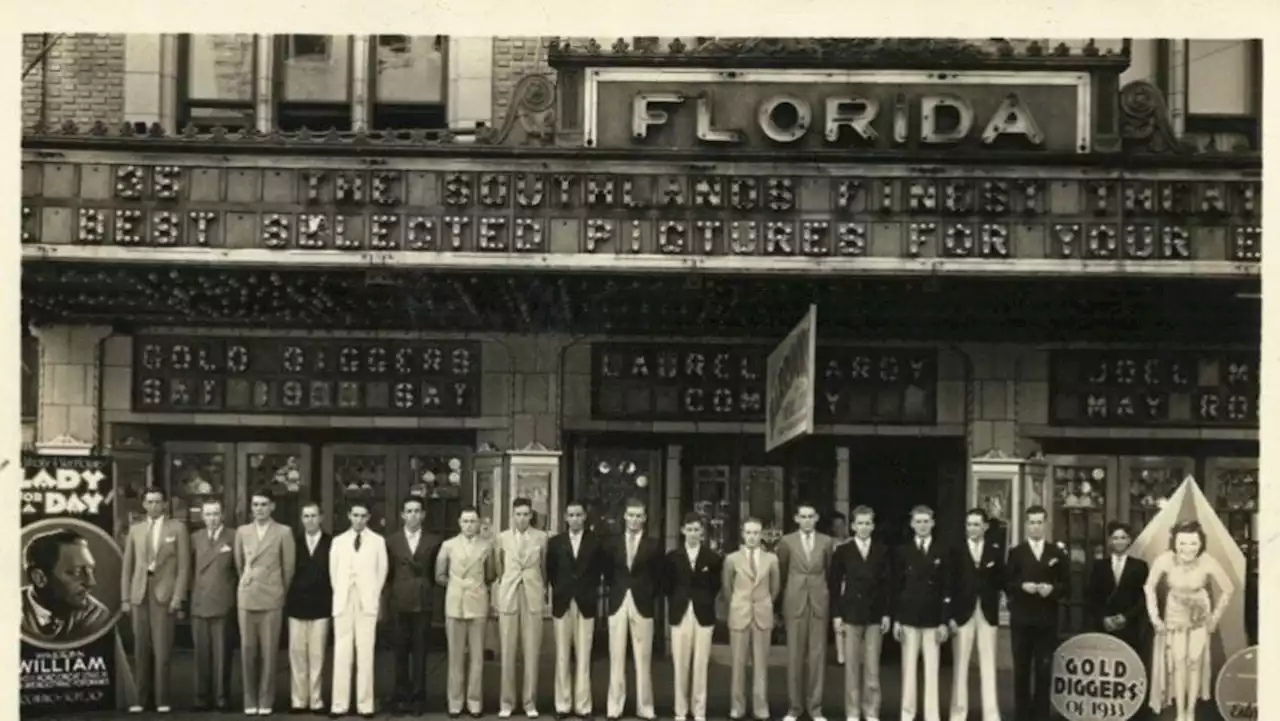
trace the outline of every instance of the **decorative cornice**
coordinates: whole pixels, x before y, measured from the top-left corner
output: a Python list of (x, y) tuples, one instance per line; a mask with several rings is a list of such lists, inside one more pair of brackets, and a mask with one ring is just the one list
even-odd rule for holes
[(593, 38), (574, 46), (569, 40), (550, 39), (548, 60), (553, 68), (596, 66), (693, 67), (871, 69), (1102, 69), (1119, 72), (1128, 67), (1130, 43), (1126, 40), (1120, 52), (1099, 49), (1092, 39), (1078, 49), (1061, 42), (1050, 49), (1036, 41), (1017, 45), (1006, 39), (978, 41), (950, 38), (825, 38), (722, 37), (700, 38), (692, 45), (676, 37), (663, 49), (654, 41), (631, 43), (621, 37), (606, 49)]

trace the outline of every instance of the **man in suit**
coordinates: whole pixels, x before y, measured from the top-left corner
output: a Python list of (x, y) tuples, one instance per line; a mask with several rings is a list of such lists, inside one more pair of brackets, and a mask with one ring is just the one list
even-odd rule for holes
[[(1133, 537), (1132, 529), (1127, 523), (1112, 521), (1106, 525), (1110, 550), (1105, 558), (1095, 560), (1090, 571), (1086, 597), (1089, 616), (1093, 630), (1115, 636), (1129, 645), (1144, 658), (1150, 655), (1150, 623), (1145, 602), (1144, 586), (1149, 570), (1147, 562), (1128, 553)], [(1149, 708), (1144, 704), (1133, 718), (1142, 719), (1149, 717)]]
[(1087, 597), (1089, 616), (1095, 631), (1110, 634), (1124, 641), (1142, 655), (1147, 655), (1141, 650), (1149, 622), (1145, 603), (1144, 586), (1149, 570), (1147, 562), (1128, 554), (1133, 536), (1130, 526), (1122, 522), (1112, 521), (1107, 524), (1110, 553), (1103, 559), (1095, 561), (1091, 570)]
[[(488, 584), (496, 577), (491, 542), (479, 536), (480, 522), (477, 510), (470, 505), (462, 509), (459, 516), (460, 533), (442, 543), (436, 562), (436, 581), (446, 587), (445, 603), (446, 635), (448, 650), (447, 702), (449, 717), (458, 718), (465, 703), (470, 715), (477, 718), (481, 716), (484, 633), (490, 605)], [(464, 667), (464, 657), (469, 665)]]
[[(574, 713), (585, 720), (592, 714), (592, 693), (590, 675), (591, 653), (601, 577), (600, 546), (595, 535), (585, 530), (586, 511), (583, 504), (575, 501), (566, 506), (567, 533), (554, 535), (548, 541), (546, 555), (546, 578), (551, 587), (551, 610), (556, 643), (555, 706), (557, 716), (562, 719)], [(574, 673), (570, 673), (570, 652), (574, 655)]]
[(787, 641), (787, 678), (789, 706), (785, 721), (794, 721), (807, 712), (813, 721), (825, 721), (822, 710), (829, 607), (828, 573), (834, 547), (831, 537), (815, 531), (819, 516), (815, 506), (809, 503), (799, 503), (795, 517), (799, 530), (783, 537), (776, 548), (784, 588), (782, 605)]
[(273, 521), (274, 502), (269, 490), (261, 489), (253, 493), (250, 504), (252, 521), (237, 529), (234, 548), (236, 567), (240, 578), (237, 601), (241, 641), (242, 676), (245, 715), (271, 715), (275, 697), (276, 661), (280, 638), (282, 613), (287, 591), (293, 579), (296, 559), (296, 547), (290, 528)]
[(1033, 505), (1026, 509), (1023, 523), (1026, 540), (1011, 549), (1007, 562), (1005, 578), (1009, 610), (1014, 671), (1014, 719), (1048, 718), (1050, 713), (1049, 695), (1052, 671), (1052, 657), (1058, 641), (1058, 603), (1069, 590), (1068, 558), (1062, 549), (1045, 539), (1047, 512), (1043, 506)]
[(692, 713), (693, 721), (705, 721), (707, 674), (712, 636), (716, 619), (715, 600), (721, 585), (722, 559), (718, 554), (703, 545), (704, 528), (700, 515), (688, 512), (683, 519), (682, 532), (685, 543), (667, 554), (664, 572), (661, 576), (664, 592), (667, 597), (674, 673), (675, 720), (684, 721)]
[(195, 653), (194, 705), (197, 710), (227, 710), (230, 681), (230, 633), (236, 598), (237, 575), (234, 558), (234, 532), (224, 525), (222, 501), (211, 499), (202, 503), (201, 512), (204, 528), (191, 531), (190, 542), (195, 559), (190, 598), (190, 612)]
[(354, 659), (356, 707), (361, 717), (372, 718), (375, 704), (374, 687), (374, 657), (377, 625), (384, 586), (388, 572), (388, 558), (384, 538), (367, 527), (370, 514), (367, 502), (352, 499), (348, 503), (350, 528), (333, 539), (330, 552), (330, 576), (333, 592), (334, 650), (331, 713), (334, 718), (348, 714), (350, 707), (352, 669)]
[(746, 716), (745, 677), (748, 648), (752, 655), (752, 699), (753, 715), (757, 721), (767, 721), (769, 717), (767, 684), (768, 656), (774, 624), (774, 601), (781, 589), (781, 578), (776, 555), (762, 548), (760, 544), (764, 524), (759, 519), (749, 518), (741, 524), (742, 547), (726, 558), (723, 573), (723, 592), (728, 601), (727, 624), (730, 636), (731, 676), (730, 721), (740, 721)]
[(498, 579), (495, 602), (499, 623), (501, 674), (499, 718), (510, 718), (515, 702), (515, 681), (517, 656), (522, 657), (523, 673), (522, 703), (527, 718), (538, 718), (536, 706), (538, 663), (541, 643), (545, 590), (544, 566), (547, 533), (530, 525), (533, 513), (531, 500), (517, 497), (512, 504), (512, 527), (498, 534), (495, 551)]
[(895, 638), (902, 644), (903, 673), (901, 715), (902, 721), (914, 721), (918, 704), (917, 681), (917, 665), (922, 654), (924, 669), (924, 721), (939, 721), (939, 647), (946, 641), (951, 613), (950, 554), (932, 536), (935, 518), (931, 508), (921, 505), (912, 509), (910, 522), (914, 533), (912, 540), (900, 547), (894, 563), (893, 606), (895, 613), (893, 626)]
[(881, 704), (880, 661), (883, 635), (890, 631), (889, 598), (891, 582), (891, 551), (882, 543), (871, 540), (874, 529), (874, 512), (869, 506), (859, 506), (852, 512), (854, 537), (836, 548), (830, 567), (830, 591), (833, 601), (831, 613), (838, 640), (844, 645), (845, 714), (848, 721), (864, 718), (868, 721), (878, 721)]
[(989, 517), (983, 508), (974, 508), (967, 512), (965, 524), (965, 544), (956, 547), (952, 563), (953, 577), (950, 629), (954, 636), (953, 653), (951, 721), (963, 721), (968, 718), (969, 673), (973, 648), (977, 645), (983, 721), (999, 721), (1000, 716), (997, 697), (996, 640), (999, 618), (999, 598), (1004, 586), (1005, 550), (989, 534)]
[(146, 518), (130, 527), (125, 546), (122, 567), (123, 611), (132, 612), (137, 703), (129, 708), (130, 713), (140, 713), (153, 699), (156, 712), (167, 713), (171, 710), (169, 698), (170, 654), (172, 650), (174, 619), (180, 613), (190, 578), (191, 556), (188, 531), (182, 521), (165, 517), (168, 501), (165, 491), (159, 488), (149, 488), (144, 491), (143, 502)]
[(398, 712), (422, 713), (425, 696), (427, 641), (432, 619), (435, 562), (440, 543), (439, 537), (423, 530), (425, 507), (422, 497), (412, 496), (403, 499), (401, 507), (402, 529), (388, 538), (387, 549), (390, 563), (387, 581), (388, 609), (393, 623), (396, 684), (394, 701)]
[(655, 719), (652, 685), (651, 660), (654, 625), (653, 616), (660, 590), (659, 579), (663, 565), (663, 555), (658, 541), (645, 536), (646, 508), (642, 501), (632, 499), (627, 501), (624, 513), (625, 532), (613, 540), (604, 554), (604, 583), (607, 588), (607, 601), (610, 662), (610, 677), (607, 699), (607, 717), (614, 720), (621, 716), (626, 700), (626, 652), (629, 637), (635, 665), (636, 685), (636, 716), (643, 721)]
[(317, 503), (307, 503), (300, 510), (302, 530), (293, 540), (298, 553), (295, 575), (286, 595), (285, 611), (288, 621), (291, 708), (294, 713), (322, 713), (325, 707), (322, 695), (322, 679), (332, 613), (333, 591), (330, 578), (331, 536), (321, 529), (321, 510)]

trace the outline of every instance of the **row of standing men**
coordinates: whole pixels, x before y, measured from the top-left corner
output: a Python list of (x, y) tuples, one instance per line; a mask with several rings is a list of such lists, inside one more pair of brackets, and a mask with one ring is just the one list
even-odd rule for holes
[[(911, 512), (912, 541), (895, 548), (873, 538), (875, 511), (861, 506), (852, 512), (852, 536), (843, 544), (816, 530), (818, 510), (800, 503), (795, 518), (798, 530), (781, 538), (774, 553), (761, 546), (761, 522), (744, 520), (741, 548), (724, 558), (704, 544), (702, 520), (690, 514), (681, 526), (685, 544), (669, 552), (644, 533), (647, 517), (643, 502), (626, 503), (623, 534), (603, 538), (586, 529), (584, 505), (570, 502), (565, 511), (567, 532), (552, 535), (531, 526), (532, 508), (527, 498), (513, 501), (512, 527), (486, 539), (475, 508), (461, 510), (458, 534), (442, 542), (423, 529), (424, 502), (412, 497), (401, 504), (402, 529), (385, 538), (368, 528), (369, 508), (349, 502), (350, 529), (334, 537), (322, 531), (318, 505), (303, 506), (300, 533), (272, 520), (273, 498), (265, 491), (251, 497), (252, 521), (233, 531), (225, 527), (216, 500), (202, 506), (205, 528), (188, 533), (181, 521), (164, 518), (165, 494), (150, 488), (143, 499), (148, 516), (130, 529), (124, 564), (125, 609), (132, 609), (138, 698), (130, 711), (169, 711), (168, 679), (174, 617), (189, 610), (196, 650), (195, 708), (228, 708), (230, 614), (239, 621), (246, 715), (270, 715), (274, 706), (276, 654), (282, 617), (288, 620), (291, 711), (371, 716), (375, 709), (373, 658), (378, 620), (393, 624), (396, 712), (421, 712), (425, 701), (427, 634), (431, 624), (433, 584), (443, 585), (448, 653), (447, 713), (482, 715), (483, 639), (492, 604), (498, 618), (501, 672), (500, 718), (516, 711), (516, 659), (523, 657), (522, 711), (537, 719), (538, 665), (547, 585), (555, 638), (555, 711), (558, 717), (593, 715), (589, 662), (600, 595), (605, 594), (610, 665), (606, 715), (621, 718), (627, 698), (626, 657), (629, 645), (635, 667), (636, 718), (655, 719), (650, 667), (655, 611), (665, 596), (674, 664), (675, 719), (706, 719), (706, 680), (718, 595), (726, 602), (732, 671), (730, 719), (744, 719), (748, 712), (746, 669), (752, 667), (750, 712), (757, 721), (768, 719), (767, 654), (776, 619), (786, 626), (788, 721), (804, 716), (821, 721), (828, 625), (834, 626), (844, 655), (845, 718), (878, 721), (881, 703), (879, 677), (881, 638), (890, 632), (903, 648), (902, 720), (939, 721), (938, 674), (940, 644), (955, 637), (951, 719), (968, 716), (968, 668), (977, 647), (983, 721), (997, 720), (995, 640), (1000, 593), (1008, 595), (1015, 670), (1015, 718), (1047, 718), (1050, 660), (1057, 641), (1058, 603), (1069, 583), (1065, 552), (1044, 540), (1045, 508), (1028, 508), (1024, 525), (1027, 540), (1007, 552), (987, 535), (989, 519), (980, 508), (968, 512), (964, 544), (934, 540), (934, 512), (922, 505)], [(322, 673), (331, 621), (334, 639), (331, 703), (322, 701)], [(923, 703), (918, 703), (917, 663), (924, 665)]]

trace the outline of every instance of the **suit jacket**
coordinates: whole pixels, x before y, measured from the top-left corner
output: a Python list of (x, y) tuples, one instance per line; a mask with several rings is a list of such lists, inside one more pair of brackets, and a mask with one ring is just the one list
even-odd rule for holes
[(595, 618), (603, 569), (600, 539), (592, 532), (583, 530), (578, 555), (574, 557), (569, 532), (557, 534), (548, 539), (546, 554), (546, 578), (551, 587), (551, 611), (554, 618), (561, 618), (568, 611), (571, 600), (576, 602), (579, 613), (586, 618)]
[(482, 619), (488, 616), (490, 603), (488, 585), (496, 577), (492, 546), (490, 541), (478, 535), (469, 541), (460, 534), (447, 540), (441, 545), (435, 568), (437, 582), (445, 587), (445, 618), (468, 619)]
[(859, 625), (876, 625), (885, 617), (890, 615), (889, 605), (890, 589), (893, 579), (891, 572), (892, 552), (882, 540), (870, 539), (867, 556), (864, 558), (856, 541), (852, 540), (840, 544), (835, 550), (829, 569), (830, 593), (835, 600), (831, 610), (832, 617), (840, 617), (846, 624)]
[(715, 625), (716, 619), (715, 601), (722, 583), (723, 558), (704, 544), (700, 546), (694, 564), (690, 563), (688, 551), (683, 544), (666, 554), (665, 570), (661, 576), (664, 594), (668, 599), (668, 614), (670, 626), (679, 626), (687, 612), (692, 608), (697, 624), (704, 627)]
[[(335, 615), (342, 614), (348, 609), (352, 594), (356, 594), (359, 605), (359, 613), (363, 616), (378, 616), (384, 587), (388, 572), (388, 556), (384, 537), (367, 528), (359, 534), (350, 529), (335, 537), (331, 545), (329, 561), (331, 584), (333, 588), (333, 611)], [(358, 536), (362, 541), (358, 551), (354, 544)]]
[(1004, 590), (1005, 553), (1000, 544), (987, 537), (982, 540), (981, 554), (978, 561), (974, 561), (968, 539), (964, 539), (953, 547), (954, 555), (952, 563), (953, 581), (951, 609), (952, 619), (959, 625), (966, 624), (972, 617), (979, 603), (984, 617), (992, 625), (998, 623), (1000, 593)]
[(194, 564), (190, 600), (190, 613), (193, 617), (206, 618), (217, 618), (231, 613), (235, 606), (237, 577), (234, 555), (234, 531), (224, 525), (212, 540), (208, 529), (191, 530), (190, 541), (194, 556)]
[[(1069, 561), (1063, 549), (1045, 539), (1041, 559), (1036, 560), (1028, 542), (1024, 541), (1010, 550), (1005, 572), (1006, 592), (1012, 626), (1057, 628), (1059, 600), (1066, 595), (1069, 589)], [(1054, 588), (1048, 597), (1029, 594), (1022, 590), (1022, 583), (1050, 583)]]
[(895, 621), (905, 626), (920, 628), (928, 628), (942, 625), (951, 620), (951, 599), (952, 585), (951, 576), (953, 555), (938, 538), (932, 537), (926, 551), (922, 552), (913, 538), (899, 547), (894, 562), (893, 604)]
[(797, 531), (786, 535), (778, 542), (777, 555), (784, 587), (782, 605), (782, 612), (785, 617), (797, 617), (808, 613), (825, 618), (829, 612), (828, 570), (834, 549), (834, 544), (830, 536), (819, 532), (814, 533), (812, 556), (806, 554), (801, 534)]
[(728, 613), (727, 624), (730, 630), (741, 631), (753, 627), (765, 630), (773, 629), (774, 624), (774, 601), (781, 589), (781, 576), (776, 554), (758, 547), (756, 570), (752, 571), (745, 548), (740, 548), (725, 559), (722, 575), (723, 591), (728, 601)]
[(531, 527), (523, 535), (523, 540), (518, 540), (514, 528), (503, 531), (497, 535), (495, 546), (495, 558), (498, 580), (494, 599), (498, 613), (516, 613), (519, 609), (519, 599), (523, 596), (527, 613), (542, 615), (545, 603), (546, 585), (544, 575), (544, 562), (548, 535), (542, 530)]
[(295, 534), (294, 541), (297, 552), (296, 571), (287, 593), (285, 609), (287, 617), (303, 620), (314, 620), (328, 618), (333, 615), (333, 591), (331, 582), (329, 562), (333, 537), (322, 530), (314, 551), (309, 551), (304, 531)]
[(657, 598), (661, 591), (659, 579), (664, 567), (664, 557), (659, 542), (642, 534), (631, 567), (627, 566), (626, 531), (609, 540), (604, 551), (604, 582), (608, 590), (607, 615), (614, 615), (621, 607), (629, 591), (638, 614), (645, 618), (653, 618)]
[(236, 532), (234, 549), (237, 571), (240, 576), (238, 599), (239, 608), (248, 611), (265, 611), (281, 609), (284, 604), (287, 590), (291, 583), (295, 572), (296, 550), (294, 539), (289, 527), (271, 520), (268, 524), (260, 541), (253, 521), (241, 526)]
[(1119, 614), (1125, 617), (1125, 628), (1113, 633), (1136, 646), (1148, 623), (1144, 586), (1149, 570), (1148, 563), (1131, 555), (1126, 556), (1118, 584), (1112, 568), (1112, 558), (1109, 553), (1105, 558), (1095, 560), (1090, 571), (1086, 601), (1091, 622), (1097, 632), (1106, 633), (1102, 618)]
[[(168, 605), (175, 597), (183, 601), (189, 587), (191, 564), (191, 557), (189, 533), (184, 522), (171, 518), (163, 518), (160, 522), (159, 538), (153, 559), (148, 532), (149, 522), (144, 520), (134, 524), (130, 529), (126, 540), (123, 558), (121, 587), (124, 591), (125, 601), (135, 606), (144, 602), (149, 575), (152, 581), (153, 595), (157, 603)], [(149, 574), (149, 568), (154, 561), (155, 571)]]
[(389, 558), (389, 567), (386, 585), (389, 611), (393, 613), (422, 613), (432, 610), (436, 559), (440, 549), (440, 537), (420, 529), (417, 547), (411, 552), (406, 532), (402, 529), (387, 538), (387, 551)]

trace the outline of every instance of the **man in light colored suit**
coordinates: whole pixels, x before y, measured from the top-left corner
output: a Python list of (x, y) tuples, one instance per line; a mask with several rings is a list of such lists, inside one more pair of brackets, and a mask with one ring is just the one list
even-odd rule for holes
[(236, 597), (237, 576), (234, 558), (234, 532), (224, 525), (222, 501), (214, 499), (203, 502), (201, 510), (204, 528), (191, 531), (191, 543), (195, 560), (190, 602), (190, 612), (195, 653), (194, 707), (198, 710), (227, 710), (230, 681), (230, 632)]
[(367, 528), (369, 508), (363, 500), (349, 501), (349, 529), (333, 539), (330, 551), (330, 577), (333, 590), (334, 649), (331, 715), (340, 716), (349, 713), (353, 654), (355, 662), (357, 710), (362, 717), (371, 718), (374, 713), (374, 658), (377, 624), (382, 594), (388, 570), (388, 559), (385, 542), (382, 536)]
[(728, 600), (728, 626), (730, 634), (731, 674), (730, 716), (731, 721), (740, 721), (746, 716), (746, 666), (748, 650), (752, 653), (752, 705), (754, 718), (760, 721), (769, 719), (767, 687), (768, 657), (774, 620), (774, 600), (781, 589), (781, 578), (776, 555), (760, 547), (763, 525), (757, 518), (748, 518), (742, 525), (742, 547), (726, 558), (723, 573), (723, 594)]
[(784, 721), (794, 721), (805, 712), (815, 721), (825, 721), (822, 710), (829, 610), (828, 572), (834, 545), (831, 537), (815, 530), (819, 517), (816, 507), (809, 503), (799, 503), (795, 517), (799, 530), (783, 537), (776, 548), (784, 587), (782, 605), (787, 641), (788, 668), (787, 673), (789, 708)]
[(517, 654), (522, 656), (524, 670), (522, 696), (524, 710), (527, 718), (538, 718), (536, 703), (539, 652), (542, 636), (546, 586), (545, 581), (545, 553), (548, 534), (530, 526), (533, 511), (531, 500), (517, 497), (512, 504), (512, 527), (497, 534), (495, 556), (498, 579), (495, 602), (499, 623), (501, 661), (500, 718), (510, 718), (515, 702), (515, 678)]
[[(459, 516), (460, 533), (442, 544), (436, 563), (436, 581), (446, 587), (445, 603), (446, 635), (448, 651), (447, 702), (450, 719), (460, 716), (465, 703), (470, 716), (481, 717), (484, 632), (489, 611), (489, 585), (496, 576), (491, 542), (479, 536), (480, 522), (477, 510), (470, 505), (462, 509)], [(464, 667), (464, 656), (469, 664)]]
[(274, 502), (269, 490), (263, 489), (254, 492), (251, 498), (251, 522), (240, 527), (236, 532), (234, 550), (237, 571), (240, 577), (237, 600), (241, 642), (242, 678), (245, 715), (271, 715), (275, 697), (276, 685), (276, 662), (287, 590), (293, 579), (296, 566), (296, 546), (290, 528), (273, 521)]
[(130, 713), (140, 713), (153, 700), (156, 712), (167, 713), (171, 710), (168, 694), (174, 619), (180, 612), (190, 579), (191, 556), (188, 530), (181, 521), (165, 517), (168, 497), (163, 489), (149, 488), (144, 491), (143, 503), (147, 518), (130, 527), (124, 550), (122, 567), (123, 611), (132, 612), (137, 703), (129, 708)]

